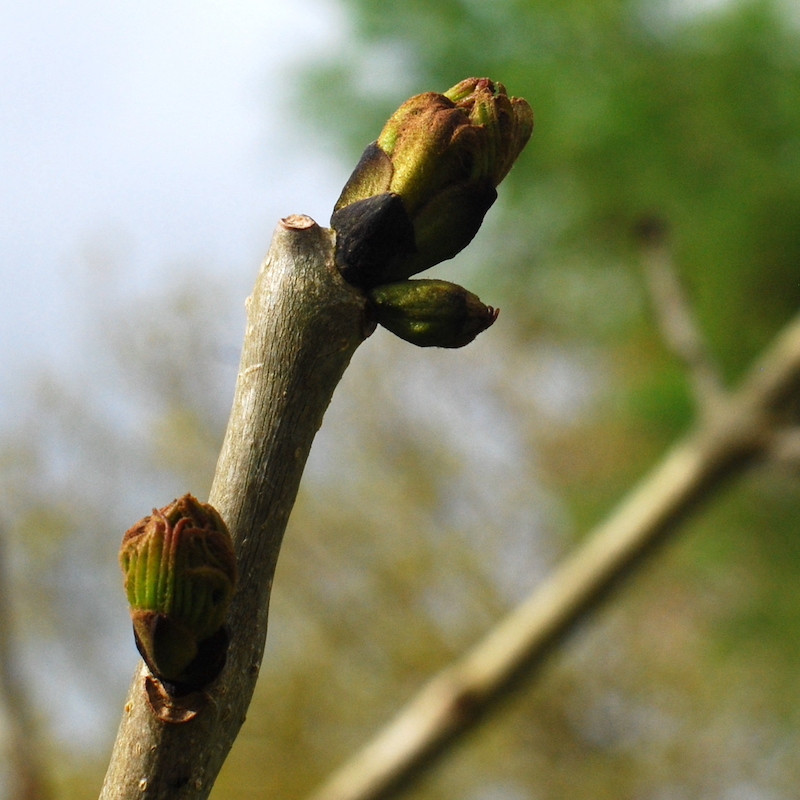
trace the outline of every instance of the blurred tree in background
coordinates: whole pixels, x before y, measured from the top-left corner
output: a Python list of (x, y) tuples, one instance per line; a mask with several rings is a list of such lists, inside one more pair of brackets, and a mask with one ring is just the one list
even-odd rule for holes
[[(380, 331), (359, 350), (335, 397), (311, 458), (279, 563), (262, 678), (247, 722), (215, 789), (216, 797), (301, 797), (360, 744), (430, 675), (472, 642), (535, 584), (691, 422), (693, 411), (685, 372), (658, 333), (631, 231), (643, 217), (656, 215), (669, 223), (674, 257), (712, 354), (732, 382), (798, 307), (800, 293), (800, 34), (796, 12), (789, 2), (670, 3), (611, 0), (411, 0), (400, 5), (341, 0), (355, 31), (349, 51), (295, 79), (317, 115), (308, 121), (342, 158), (342, 181), (392, 109), (414, 92), (445, 89), (468, 75), (488, 75), (532, 104), (537, 122), (530, 145), (500, 190), (500, 198), (472, 247), (432, 273), (462, 282), (503, 311), (496, 326), (463, 352), (418, 351)], [(742, 479), (690, 521), (685, 531), (550, 662), (536, 684), (522, 689), (408, 794), (420, 798), (787, 798), (795, 796), (800, 735), (800, 549), (798, 476), (771, 467)], [(129, 635), (114, 559), (119, 537), (132, 520), (188, 489), (202, 496), (210, 480), (233, 384), (239, 333), (203, 303), (220, 304), (224, 289), (176, 286), (157, 298), (105, 297), (86, 337), (96, 345), (112, 319), (129, 319), (72, 387), (43, 387), (42, 402), (3, 453), (3, 492), (12, 552), (31, 593), (16, 612), (26, 622), (41, 615), (41, 590), (74, 609), (72, 628), (36, 626), (42, 653), (66, 637), (99, 654)], [(99, 783), (106, 753), (73, 777), (54, 738), (50, 753), (60, 795), (78, 797)], [(101, 666), (90, 676), (92, 702), (110, 705), (110, 738), (127, 673), (111, 682)], [(88, 572), (102, 574), (119, 597), (97, 618), (96, 602), (80, 589)], [(45, 504), (30, 483), (11, 479), (21, 462), (49, 490)], [(98, 409), (70, 402), (81, 382), (91, 383)], [(94, 437), (77, 458), (73, 438), (90, 433)], [(113, 525), (104, 510), (116, 494)], [(126, 402), (108, 404), (122, 385)]]

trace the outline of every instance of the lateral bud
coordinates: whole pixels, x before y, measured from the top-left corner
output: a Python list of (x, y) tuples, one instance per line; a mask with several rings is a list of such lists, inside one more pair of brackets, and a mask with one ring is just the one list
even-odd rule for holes
[(162, 682), (170, 695), (182, 695), (201, 689), (219, 675), (225, 663), (229, 636), (224, 624), (235, 588), (237, 573), (233, 543), (224, 521), (211, 505), (201, 503), (189, 493), (137, 522), (124, 535), (120, 552), (120, 559), (137, 648), (152, 674)]
[(377, 322), (402, 339), (421, 347), (459, 348), (469, 343), (494, 323), (500, 311), (482, 303), (478, 297), (461, 286), (447, 281), (434, 279), (419, 279), (391, 283), (379, 286), (371, 290), (368, 295)]

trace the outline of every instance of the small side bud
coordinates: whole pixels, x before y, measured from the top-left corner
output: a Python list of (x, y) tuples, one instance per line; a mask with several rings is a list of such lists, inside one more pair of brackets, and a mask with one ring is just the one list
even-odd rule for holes
[(224, 624), (236, 581), (236, 561), (232, 540), (223, 520), (214, 508), (187, 494), (141, 520), (124, 534), (120, 554), (120, 558), (137, 647), (153, 675), (164, 683), (170, 694), (180, 695), (200, 689), (218, 676), (224, 665), (227, 652), (228, 634)]
[(447, 348), (458, 348), (470, 343), (480, 333), (492, 325), (498, 316), (499, 311), (482, 303), (478, 297), (459, 285), (442, 280), (421, 279), (391, 283), (374, 288), (368, 294), (377, 322), (402, 339), (421, 347), (433, 346)]

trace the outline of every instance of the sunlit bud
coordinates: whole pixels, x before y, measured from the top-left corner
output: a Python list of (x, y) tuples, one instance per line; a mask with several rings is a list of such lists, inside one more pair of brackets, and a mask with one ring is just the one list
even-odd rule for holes
[(218, 675), (225, 661), (228, 637), (224, 624), (236, 581), (236, 561), (231, 538), (223, 521), (214, 508), (187, 494), (141, 520), (124, 534), (120, 554), (120, 559), (137, 647), (154, 676), (172, 686), (176, 694), (199, 689)]
[(420, 279), (385, 284), (370, 290), (369, 295), (376, 321), (399, 337), (416, 345), (455, 348), (461, 347), (473, 341), (476, 336), (494, 323), (499, 312), (495, 309), (482, 303), (477, 296), (460, 286), (443, 280)]
[(337, 235), (337, 264), (344, 277), (353, 284), (367, 287), (406, 278), (454, 256), (472, 240), (496, 197), (496, 187), (506, 175), (531, 135), (534, 121), (530, 107), (523, 99), (509, 98), (503, 85), (482, 77), (463, 81), (444, 94), (430, 92), (411, 97), (390, 117), (377, 141), (368, 146), (336, 203), (331, 224)]

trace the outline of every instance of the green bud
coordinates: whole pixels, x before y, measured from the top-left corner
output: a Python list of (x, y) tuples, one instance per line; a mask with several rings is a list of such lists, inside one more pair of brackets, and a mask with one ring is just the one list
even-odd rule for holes
[(484, 78), (470, 78), (441, 95), (430, 91), (410, 98), (390, 117), (377, 141), (368, 146), (336, 203), (331, 224), (337, 235), (337, 265), (346, 279), (356, 285), (368, 287), (404, 279), (454, 256), (471, 241), (496, 197), (496, 187), (503, 179), (532, 134), (533, 118), (530, 106), (522, 99), (508, 97), (504, 86)]
[(137, 647), (152, 673), (180, 694), (200, 688), (215, 678), (224, 666), (228, 639), (224, 624), (236, 581), (236, 561), (231, 537), (221, 517), (213, 507), (187, 494), (142, 520), (128, 530), (123, 537), (120, 558)]
[(368, 294), (377, 322), (401, 338), (422, 347), (431, 346), (450, 348), (458, 348), (470, 343), (480, 333), (492, 325), (496, 319), (499, 311), (483, 304), (477, 296), (460, 286), (443, 280), (421, 279), (384, 284), (371, 290)]

